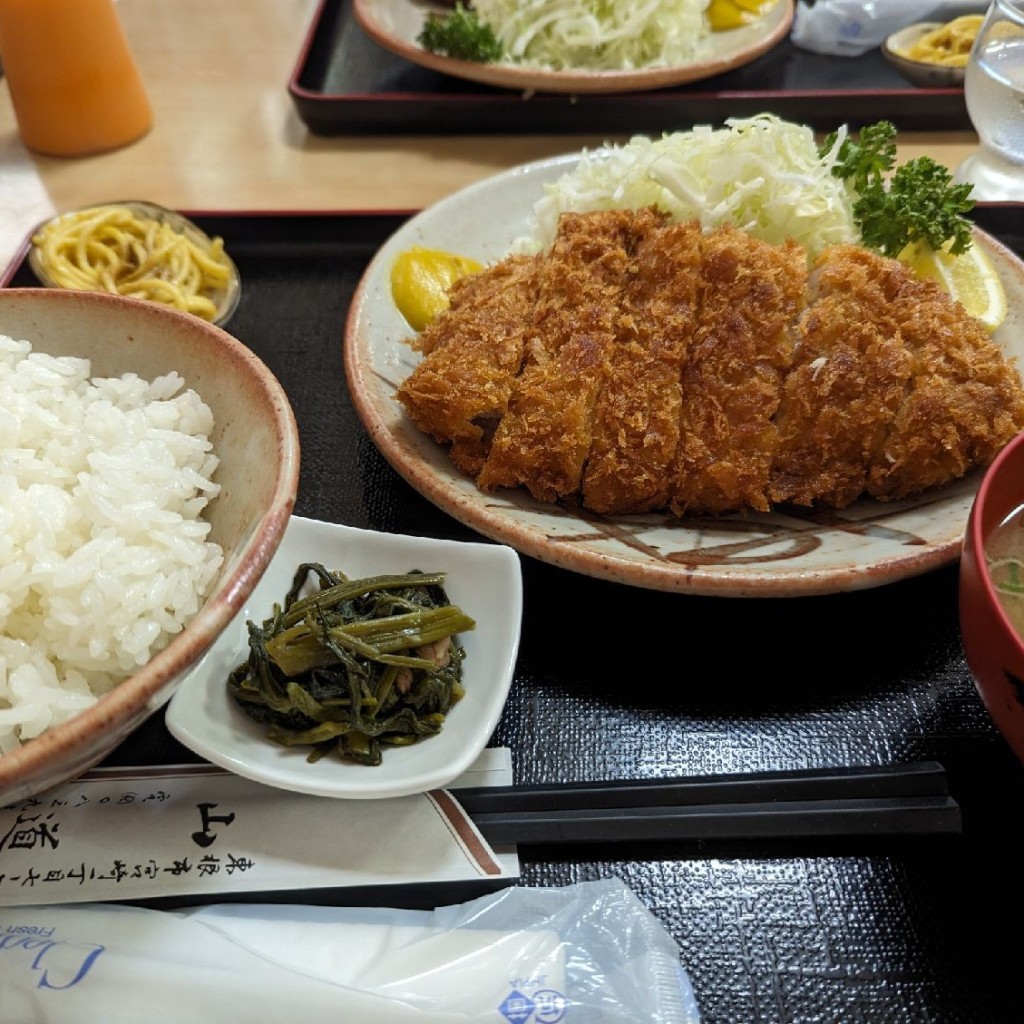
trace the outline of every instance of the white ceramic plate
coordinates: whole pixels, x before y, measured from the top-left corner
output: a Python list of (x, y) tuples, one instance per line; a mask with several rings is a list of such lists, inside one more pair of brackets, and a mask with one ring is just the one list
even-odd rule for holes
[(357, 23), (375, 42), (408, 61), (438, 72), (489, 85), (523, 90), (578, 94), (639, 91), (664, 88), (709, 78), (747, 64), (773, 47), (787, 36), (794, 17), (794, 0), (777, 0), (773, 7), (751, 25), (727, 31), (712, 33), (700, 58), (680, 65), (625, 71), (546, 71), (500, 63), (488, 64), (456, 59), (427, 51), (416, 41), (430, 12), (449, 13), (451, 8), (424, 0), (354, 0), (353, 11)]
[[(522, 609), (522, 589), (519, 557), (509, 547), (486, 543), (465, 543), (369, 531), (293, 516), (274, 559), (245, 605), (204, 658), (181, 684), (166, 711), (167, 728), (180, 742), (213, 763), (257, 782), (302, 793), (349, 799), (391, 798), (443, 787), (467, 769), (487, 743), (500, 717), (512, 680), (518, 650)], [(459, 636), (467, 652), (462, 671), (466, 694), (451, 710), (440, 733), (406, 747), (388, 748), (379, 766), (347, 764), (329, 755), (310, 765), (306, 760), (309, 749), (285, 747), (265, 739), (265, 728), (244, 713), (226, 691), (227, 674), (248, 656), (246, 621), (262, 622), (284, 598), (300, 563), (317, 562), (352, 577), (417, 569), (447, 572), (445, 586), (450, 599), (475, 619), (476, 628)]]
[[(575, 166), (579, 153), (519, 166), (461, 190), (409, 220), (379, 250), (365, 272), (350, 309), (345, 338), (345, 361), (349, 387), (359, 416), (386, 459), (420, 493), (463, 523), (534, 558), (588, 575), (652, 589), (734, 597), (808, 595), (862, 589), (902, 579), (956, 560), (979, 473), (911, 500), (885, 503), (865, 499), (839, 512), (735, 515), (717, 519), (675, 519), (665, 516), (602, 517), (535, 502), (524, 490), (484, 494), (449, 462), (446, 452), (410, 422), (393, 394), (420, 358), (405, 342), (411, 331), (391, 299), (389, 270), (397, 254), (414, 245), (458, 252), (486, 263), (502, 258), (516, 238), (530, 233), (533, 206), (544, 186)], [(998, 267), (1008, 295), (1010, 314), (995, 337), (1024, 367), (1024, 265), (1009, 249), (981, 231), (974, 236)]]

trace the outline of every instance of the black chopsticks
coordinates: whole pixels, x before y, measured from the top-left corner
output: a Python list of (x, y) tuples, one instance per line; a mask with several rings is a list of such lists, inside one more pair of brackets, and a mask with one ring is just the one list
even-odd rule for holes
[(494, 845), (667, 840), (767, 839), (775, 838), (915, 835), (960, 832), (960, 808), (949, 793), (945, 770), (940, 763), (929, 761), (878, 767), (833, 768), (692, 777), (457, 789), (449, 791), (469, 815), (486, 840)]

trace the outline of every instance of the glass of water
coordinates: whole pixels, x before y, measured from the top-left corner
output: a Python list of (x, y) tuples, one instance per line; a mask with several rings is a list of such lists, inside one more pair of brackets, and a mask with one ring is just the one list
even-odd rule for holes
[(980, 200), (1024, 200), (1024, 0), (993, 0), (976, 37), (965, 71), (964, 91), (968, 113), (980, 140), (979, 148), (958, 167), (954, 176), (955, 181), (974, 183), (973, 196)]

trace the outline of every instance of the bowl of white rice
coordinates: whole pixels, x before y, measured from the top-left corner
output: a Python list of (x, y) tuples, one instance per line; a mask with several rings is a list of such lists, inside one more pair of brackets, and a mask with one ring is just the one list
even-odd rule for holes
[(0, 289), (0, 807), (42, 792), (92, 767), (170, 698), (182, 676), (207, 651), (259, 582), (282, 539), (295, 502), (299, 467), (298, 429), (287, 396), (270, 370), (239, 340), (200, 318), (131, 297), (44, 289)]

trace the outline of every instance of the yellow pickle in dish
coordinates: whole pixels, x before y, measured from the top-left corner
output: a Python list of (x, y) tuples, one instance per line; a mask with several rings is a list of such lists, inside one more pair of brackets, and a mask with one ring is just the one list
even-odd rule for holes
[(919, 37), (915, 42), (903, 49), (898, 51), (899, 55), (909, 59), (937, 65), (956, 67), (965, 67), (972, 47), (983, 20), (983, 14), (961, 16), (930, 30)]
[(447, 308), (449, 291), (457, 280), (482, 270), (484, 266), (473, 259), (445, 251), (413, 246), (398, 255), (391, 269), (391, 288), (394, 301), (402, 314), (414, 330), (421, 331), (441, 312)]
[(49, 287), (105, 292), (148, 300), (187, 312), (221, 325), (233, 314), (239, 295), (238, 271), (219, 237), (211, 238), (185, 217), (156, 204), (133, 200), (98, 205), (60, 214), (39, 227), (33, 234), (29, 262), (37, 277)]

